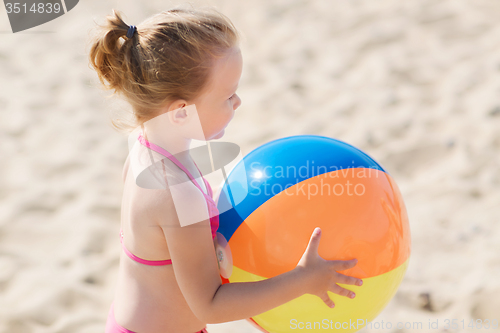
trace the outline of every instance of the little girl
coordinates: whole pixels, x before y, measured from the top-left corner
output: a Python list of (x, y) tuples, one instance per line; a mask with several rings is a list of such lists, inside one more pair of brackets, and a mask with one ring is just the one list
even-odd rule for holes
[(104, 86), (122, 94), (132, 107), (135, 121), (129, 128), (140, 128), (134, 146), (160, 155), (165, 183), (172, 185), (172, 181), (183, 185), (181, 190), (174, 193), (174, 186), (156, 187), (139, 186), (138, 175), (130, 168), (138, 157), (130, 152), (123, 169), (124, 192), (122, 201), (120, 238), (122, 245), (118, 278), (114, 300), (111, 305), (106, 325), (106, 333), (130, 332), (151, 333), (183, 333), (206, 332), (206, 323), (219, 323), (245, 319), (267, 311), (307, 293), (319, 296), (327, 306), (335, 306), (326, 291), (353, 298), (355, 294), (336, 283), (362, 285), (362, 280), (336, 272), (354, 267), (357, 261), (324, 260), (317, 253), (321, 230), (316, 228), (303, 255), (295, 269), (266, 280), (255, 282), (222, 284), (214, 247), (214, 239), (218, 224), (218, 214), (210, 185), (204, 178), (188, 152), (191, 139), (208, 140), (221, 138), (241, 101), (236, 92), (242, 69), (238, 32), (228, 18), (212, 8), (194, 9), (176, 8), (154, 15), (136, 27), (125, 23), (118, 12), (114, 11), (91, 44), (90, 62)]

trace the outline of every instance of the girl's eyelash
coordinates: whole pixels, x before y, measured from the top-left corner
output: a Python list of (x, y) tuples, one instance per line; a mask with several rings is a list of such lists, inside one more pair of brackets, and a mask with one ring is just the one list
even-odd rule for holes
[(234, 93), (230, 98), (229, 96), (229, 100), (231, 100), (235, 95)]

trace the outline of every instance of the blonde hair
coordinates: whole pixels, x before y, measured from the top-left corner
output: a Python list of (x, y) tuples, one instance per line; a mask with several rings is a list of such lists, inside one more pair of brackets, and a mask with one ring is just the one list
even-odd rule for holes
[(123, 20), (120, 13), (114, 10), (112, 16), (107, 16), (105, 26), (99, 26), (98, 32), (91, 41), (91, 47), (89, 55), (90, 63), (97, 73), (100, 81), (105, 89), (114, 89), (113, 95), (117, 92), (122, 94), (126, 101), (131, 104), (135, 120), (131, 122), (120, 119), (112, 119), (112, 126), (119, 131), (129, 131), (156, 116), (159, 109), (167, 103), (179, 99), (191, 100), (197, 97), (207, 85), (214, 61), (222, 56), (231, 48), (239, 43), (239, 33), (227, 17), (212, 7), (204, 7), (196, 9), (177, 7), (152, 16), (138, 25), (136, 31), (130, 39), (126, 37), (129, 27)]

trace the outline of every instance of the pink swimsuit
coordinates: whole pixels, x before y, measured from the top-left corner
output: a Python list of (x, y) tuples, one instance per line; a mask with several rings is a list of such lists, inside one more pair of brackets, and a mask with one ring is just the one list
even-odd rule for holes
[[(147, 141), (142, 135), (139, 135), (138, 139), (140, 143), (149, 148), (168, 158), (184, 171), (197, 188), (201, 191), (206, 199), (208, 208), (210, 215), (210, 220), (212, 239), (214, 239), (219, 225), (219, 212), (215, 203), (212, 197), (213, 193), (210, 185), (202, 175), (202, 178), (207, 188), (208, 194), (205, 194), (192, 175), (172, 154), (160, 147)], [(133, 260), (142, 264), (155, 266), (159, 266), (172, 264), (171, 259), (154, 261), (140, 258), (131, 253), (125, 246), (123, 242), (123, 233), (120, 229), (120, 242), (125, 253)], [(112, 302), (108, 315), (105, 333), (137, 333), (120, 326), (116, 321), (114, 315), (113, 303)], [(209, 333), (205, 328), (195, 333)], [(195, 166), (199, 169), (195, 162)]]

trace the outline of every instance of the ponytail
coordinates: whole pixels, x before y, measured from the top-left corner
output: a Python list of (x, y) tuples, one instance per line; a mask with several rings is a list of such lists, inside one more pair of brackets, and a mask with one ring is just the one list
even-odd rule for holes
[(126, 37), (130, 27), (123, 21), (120, 13), (113, 9), (113, 15), (105, 17), (107, 20), (104, 26), (100, 26), (101, 29), (100, 34), (96, 39), (90, 50), (90, 63), (97, 73), (101, 83), (106, 86), (105, 80), (109, 85), (105, 88), (119, 91), (129, 79), (128, 73), (132, 74), (139, 68), (133, 64), (134, 43), (138, 37), (138, 33), (134, 33), (131, 38)]

